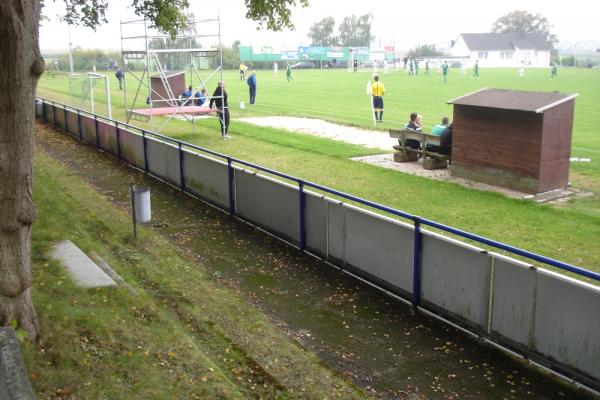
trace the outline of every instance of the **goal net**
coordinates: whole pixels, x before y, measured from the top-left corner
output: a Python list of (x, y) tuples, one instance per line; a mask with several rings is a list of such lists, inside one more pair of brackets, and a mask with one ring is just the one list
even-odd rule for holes
[(96, 73), (74, 73), (69, 75), (69, 92), (70, 102), (73, 106), (94, 114), (102, 115), (111, 118), (110, 89), (109, 80), (107, 75)]

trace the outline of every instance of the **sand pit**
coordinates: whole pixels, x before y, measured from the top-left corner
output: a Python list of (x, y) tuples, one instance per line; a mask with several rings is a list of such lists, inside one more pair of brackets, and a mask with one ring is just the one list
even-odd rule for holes
[(305, 134), (327, 138), (367, 147), (391, 151), (393, 145), (398, 143), (396, 139), (390, 138), (387, 131), (368, 130), (331, 123), (323, 120), (307, 118), (275, 116), (273, 117), (258, 117), (240, 118), (236, 120), (261, 126), (277, 128)]

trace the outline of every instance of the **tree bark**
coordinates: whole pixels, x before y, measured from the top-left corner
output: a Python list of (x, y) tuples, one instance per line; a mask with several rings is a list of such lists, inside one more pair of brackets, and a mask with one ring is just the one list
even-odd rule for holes
[(15, 319), (20, 327), (27, 332), (31, 340), (36, 339), (39, 328), (38, 319), (31, 297), (31, 284), (32, 278), (30, 261), (31, 239), (31, 228), (37, 213), (32, 198), (32, 168), (34, 100), (38, 80), (44, 70), (44, 63), (39, 50), (39, 23), (41, 7), (39, 0), (0, 0), (0, 7), (0, 269), (0, 325), (8, 325)]

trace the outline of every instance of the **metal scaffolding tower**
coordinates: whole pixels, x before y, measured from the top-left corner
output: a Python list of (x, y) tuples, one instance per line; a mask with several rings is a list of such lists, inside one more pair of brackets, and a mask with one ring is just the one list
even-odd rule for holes
[[(168, 116), (158, 128), (153, 129), (159, 130), (173, 118), (180, 116), (191, 122), (195, 131), (195, 116), (204, 114), (208, 114), (212, 111), (207, 107), (196, 106), (196, 97), (181, 97), (182, 93), (173, 88), (172, 76), (183, 73), (183, 87), (197, 87), (199, 91), (208, 91), (207, 85), (213, 79), (223, 80), (223, 58), (221, 41), (220, 18), (212, 19), (200, 19), (190, 18), (186, 29), (173, 38), (159, 32), (144, 19), (121, 21), (121, 45), (122, 65), (124, 69), (124, 98), (127, 123), (133, 118), (146, 122), (156, 115)], [(135, 93), (132, 99), (127, 90), (127, 78), (136, 83)], [(224, 96), (204, 96), (207, 102), (213, 98), (220, 98)], [(219, 114), (224, 115), (225, 103), (221, 101), (222, 107)], [(201, 78), (201, 71), (208, 75)], [(143, 91), (148, 95), (143, 99)], [(185, 71), (190, 74), (185, 77)], [(153, 87), (152, 80), (156, 82)]]

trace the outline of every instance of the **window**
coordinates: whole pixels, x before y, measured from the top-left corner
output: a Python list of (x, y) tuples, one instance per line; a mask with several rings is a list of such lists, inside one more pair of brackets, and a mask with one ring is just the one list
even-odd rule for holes
[(502, 51), (500, 54), (501, 59), (512, 59), (514, 54), (514, 52), (512, 51)]
[(488, 57), (488, 52), (486, 51), (479, 51), (478, 54), (478, 58), (481, 59), (487, 59)]

